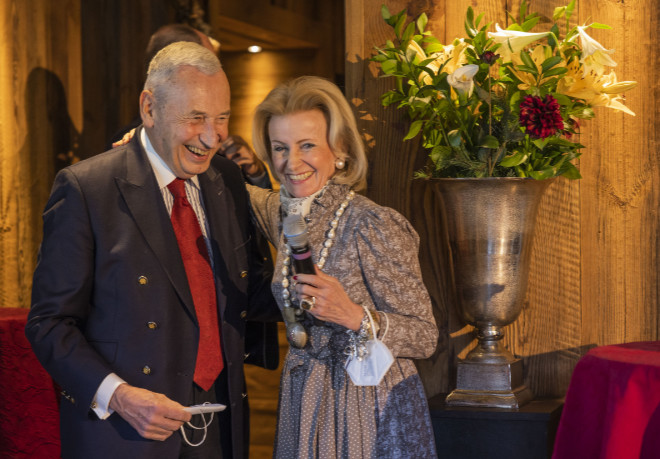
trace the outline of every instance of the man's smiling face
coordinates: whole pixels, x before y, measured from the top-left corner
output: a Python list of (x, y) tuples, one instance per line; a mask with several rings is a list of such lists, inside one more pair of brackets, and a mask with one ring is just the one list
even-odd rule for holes
[(150, 140), (156, 151), (177, 177), (186, 179), (206, 171), (221, 142), (227, 138), (230, 109), (230, 93), (228, 81), (223, 71), (210, 76), (188, 66), (179, 69), (169, 87), (157, 94), (144, 92), (141, 100), (144, 124)]

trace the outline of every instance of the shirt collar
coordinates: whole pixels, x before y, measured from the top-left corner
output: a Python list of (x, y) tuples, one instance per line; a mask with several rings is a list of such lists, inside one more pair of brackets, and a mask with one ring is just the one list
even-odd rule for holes
[[(142, 128), (140, 132), (140, 141), (142, 146), (145, 150), (150, 163), (157, 180), (160, 189), (164, 188), (176, 178), (176, 176), (161, 157), (155, 150), (147, 134), (146, 129)], [(198, 176), (194, 175), (190, 180), (199, 189), (199, 183)]]

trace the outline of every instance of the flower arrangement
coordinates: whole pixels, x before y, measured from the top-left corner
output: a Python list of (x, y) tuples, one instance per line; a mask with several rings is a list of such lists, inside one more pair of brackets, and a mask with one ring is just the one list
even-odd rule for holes
[(394, 30), (396, 39), (376, 48), (377, 54), (372, 57), (387, 77), (396, 77), (396, 87), (381, 96), (383, 106), (393, 105), (406, 110), (412, 121), (404, 140), (415, 138), (421, 131), (422, 145), (429, 150), (429, 163), (415, 177), (529, 177), (540, 180), (561, 175), (573, 180), (582, 176), (572, 162), (580, 156), (582, 146), (575, 138), (582, 120), (594, 118), (593, 108), (603, 106), (634, 115), (623, 103), (622, 93), (636, 85), (634, 81), (619, 81), (611, 68), (617, 65), (610, 56), (614, 51), (605, 48), (586, 33), (587, 28), (607, 29), (611, 27), (599, 23), (570, 27), (569, 21), (577, 3), (573, 0), (569, 5), (554, 9), (552, 26), (543, 32), (530, 32), (543, 19), (540, 15), (528, 12), (528, 1), (522, 1), (517, 19), (510, 15), (512, 23), (504, 30), (496, 23), (494, 32), (489, 31), (491, 24), (481, 25), (483, 14), (476, 17), (472, 8), (468, 7), (465, 22), (467, 37), (455, 39), (451, 44), (444, 45), (425, 29), (428, 19), (424, 13), (409, 23), (405, 9), (393, 16), (383, 4), (382, 17)]

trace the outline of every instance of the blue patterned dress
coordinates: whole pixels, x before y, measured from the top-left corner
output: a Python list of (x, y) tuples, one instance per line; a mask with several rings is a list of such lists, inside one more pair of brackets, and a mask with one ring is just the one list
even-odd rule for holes
[[(281, 382), (274, 458), (434, 458), (437, 454), (424, 389), (412, 359), (428, 358), (436, 348), (438, 332), (432, 313), (431, 302), (422, 280), (418, 259), (419, 237), (408, 221), (393, 209), (379, 206), (364, 196), (356, 195), (340, 219), (335, 238), (323, 270), (340, 281), (352, 301), (378, 311), (383, 335), (387, 316), (388, 330), (383, 340), (396, 359), (379, 385), (374, 387), (355, 386), (345, 371), (346, 356), (343, 351), (350, 342), (346, 329), (338, 324), (315, 321), (308, 315), (303, 322), (309, 336), (307, 345), (301, 349), (291, 347), (284, 363)], [(282, 309), (282, 283), (283, 242), (281, 232), (280, 194), (249, 186), (252, 204), (258, 223), (278, 250), (278, 254), (272, 290)], [(313, 201), (307, 220), (312, 256), (316, 262), (335, 212), (349, 192), (349, 188), (331, 181)]]

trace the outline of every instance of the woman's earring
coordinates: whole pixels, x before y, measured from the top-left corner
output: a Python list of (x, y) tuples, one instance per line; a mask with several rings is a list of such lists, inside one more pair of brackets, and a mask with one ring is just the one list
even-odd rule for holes
[(335, 167), (340, 170), (344, 168), (345, 166), (345, 161), (341, 159), (338, 158), (335, 162)]

